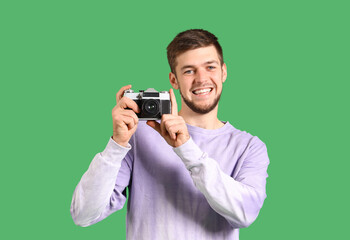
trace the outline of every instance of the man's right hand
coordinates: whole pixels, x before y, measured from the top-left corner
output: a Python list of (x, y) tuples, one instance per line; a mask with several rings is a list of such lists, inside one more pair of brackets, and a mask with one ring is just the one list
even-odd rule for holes
[(121, 88), (116, 95), (116, 99), (117, 103), (115, 107), (114, 107), (112, 111), (113, 127), (113, 140), (120, 145), (126, 147), (131, 137), (136, 130), (139, 120), (136, 114), (140, 112), (140, 110), (136, 102), (129, 98), (124, 96), (124, 91), (130, 89), (132, 85), (128, 85)]

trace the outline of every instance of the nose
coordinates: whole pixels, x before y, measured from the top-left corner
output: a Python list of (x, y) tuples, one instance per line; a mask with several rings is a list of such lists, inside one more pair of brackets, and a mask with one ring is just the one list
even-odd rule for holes
[(208, 80), (208, 76), (206, 70), (201, 68), (199, 68), (198, 70), (197, 68), (195, 79), (196, 82), (206, 82)]

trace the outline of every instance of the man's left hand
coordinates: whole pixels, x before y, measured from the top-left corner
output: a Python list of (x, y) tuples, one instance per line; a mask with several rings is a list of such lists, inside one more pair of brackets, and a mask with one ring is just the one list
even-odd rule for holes
[(184, 120), (181, 116), (178, 116), (177, 102), (175, 96), (173, 89), (170, 89), (171, 110), (171, 114), (163, 114), (161, 119), (161, 123), (151, 120), (147, 121), (147, 124), (158, 132), (166, 141), (170, 146), (174, 147), (178, 147), (185, 143), (190, 137), (186, 124)]

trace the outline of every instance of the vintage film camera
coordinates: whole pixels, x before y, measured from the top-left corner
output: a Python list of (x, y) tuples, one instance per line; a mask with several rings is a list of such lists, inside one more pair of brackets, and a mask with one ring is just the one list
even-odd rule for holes
[(138, 105), (140, 109), (140, 113), (136, 113), (140, 120), (157, 120), (161, 119), (162, 114), (171, 114), (171, 105), (169, 92), (165, 91), (159, 92), (152, 88), (148, 88), (147, 90), (141, 90), (137, 93), (130, 89), (124, 91), (124, 96), (125, 96), (135, 101)]

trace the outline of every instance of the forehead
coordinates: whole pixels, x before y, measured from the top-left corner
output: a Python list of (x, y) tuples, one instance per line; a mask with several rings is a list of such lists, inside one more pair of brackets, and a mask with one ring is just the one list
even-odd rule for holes
[(204, 64), (207, 62), (211, 61), (215, 61), (220, 62), (218, 54), (216, 48), (212, 45), (210, 45), (210, 46), (198, 48), (197, 49), (189, 50), (177, 56), (176, 61), (177, 65), (176, 68), (180, 68), (185, 65), (193, 65), (195, 66)]

